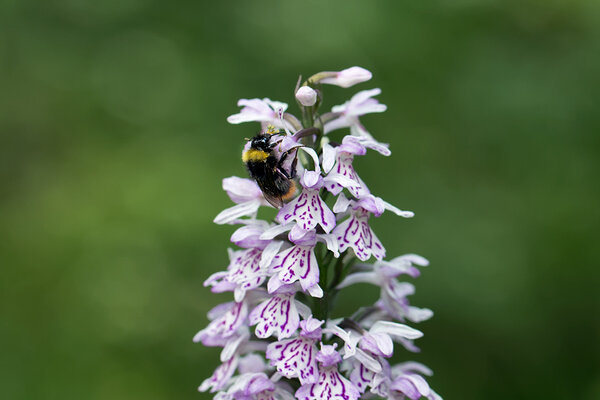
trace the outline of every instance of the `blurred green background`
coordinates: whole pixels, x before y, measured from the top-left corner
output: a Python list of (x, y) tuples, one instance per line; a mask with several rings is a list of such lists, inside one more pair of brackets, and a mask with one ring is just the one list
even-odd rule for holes
[[(201, 285), (205, 278), (226, 266), (228, 239), (234, 227), (213, 225), (212, 218), (231, 203), (221, 189), (221, 178), (246, 174), (239, 158), (244, 137), (254, 134), (258, 125), (229, 126), (224, 118), (237, 111), (237, 98), (268, 97), (293, 104), (293, 89), (298, 75), (359, 65), (374, 72), (372, 81), (350, 89), (326, 87), (326, 107), (340, 103), (357, 91), (380, 86), (388, 112), (363, 118), (378, 140), (391, 143), (392, 158), (372, 154), (356, 162), (359, 173), (375, 193), (401, 208), (417, 212), (411, 221), (386, 214), (372, 224), (392, 257), (412, 251), (430, 258), (431, 265), (418, 280), (413, 304), (434, 309), (435, 318), (416, 327), (425, 331), (420, 354), (399, 353), (398, 359), (415, 358), (436, 371), (429, 383), (446, 399), (600, 399), (600, 275), (599, 262), (600, 136), (600, 2), (567, 0), (339, 1), (255, 1), (221, 2), (129, 0), (88, 2), (75, 0), (0, 1), (0, 221), (0, 398), (10, 399), (209, 399), (195, 389), (218, 365), (218, 351), (191, 342), (194, 334), (206, 325), (205, 311), (230, 297), (213, 295)], [(361, 285), (340, 298), (338, 315), (377, 298), (377, 289)]]

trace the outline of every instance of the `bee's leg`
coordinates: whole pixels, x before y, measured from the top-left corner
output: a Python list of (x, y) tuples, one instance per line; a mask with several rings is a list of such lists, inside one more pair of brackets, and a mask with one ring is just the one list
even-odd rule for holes
[(289, 180), (289, 179), (293, 179), (290, 176), (283, 168), (277, 167), (274, 171), (282, 177)]
[(290, 172), (290, 178), (293, 179), (296, 177), (296, 172), (297, 172), (296, 168), (298, 159), (298, 151), (296, 151), (294, 158), (291, 165)]
[(320, 131), (319, 128), (314, 127), (311, 127), (300, 130), (293, 135), (294, 139), (298, 140), (300, 138), (316, 134)]
[[(278, 164), (277, 169), (284, 173), (287, 179), (292, 179), (295, 177), (296, 173), (296, 168), (298, 156), (297, 149), (303, 146), (296, 146), (289, 149), (281, 155)], [(288, 155), (295, 150), (296, 150), (289, 174), (284, 170), (283, 165)]]

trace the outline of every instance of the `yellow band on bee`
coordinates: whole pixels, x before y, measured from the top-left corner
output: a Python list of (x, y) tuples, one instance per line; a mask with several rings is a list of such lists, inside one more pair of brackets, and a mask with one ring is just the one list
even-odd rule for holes
[(245, 163), (251, 161), (258, 162), (263, 161), (268, 158), (269, 154), (268, 153), (261, 150), (251, 149), (249, 150), (244, 152), (242, 156), (242, 161)]

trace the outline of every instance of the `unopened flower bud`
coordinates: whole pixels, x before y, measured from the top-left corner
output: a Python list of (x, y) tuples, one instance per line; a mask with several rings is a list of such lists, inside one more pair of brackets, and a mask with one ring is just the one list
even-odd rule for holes
[(332, 76), (326, 77), (320, 80), (321, 83), (331, 84), (346, 88), (350, 87), (356, 84), (370, 80), (372, 77), (372, 73), (361, 67), (355, 66), (350, 68), (345, 69), (336, 73)]
[(297, 100), (305, 107), (313, 106), (316, 102), (317, 98), (317, 92), (309, 86), (303, 86), (298, 89), (295, 95)]

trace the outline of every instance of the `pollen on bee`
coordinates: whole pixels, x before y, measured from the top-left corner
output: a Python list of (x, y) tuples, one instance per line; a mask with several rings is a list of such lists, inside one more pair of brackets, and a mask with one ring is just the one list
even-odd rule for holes
[(254, 162), (258, 162), (263, 161), (268, 158), (269, 154), (268, 153), (261, 150), (253, 149), (252, 149), (245, 151), (242, 155), (242, 160), (244, 163), (254, 161)]

